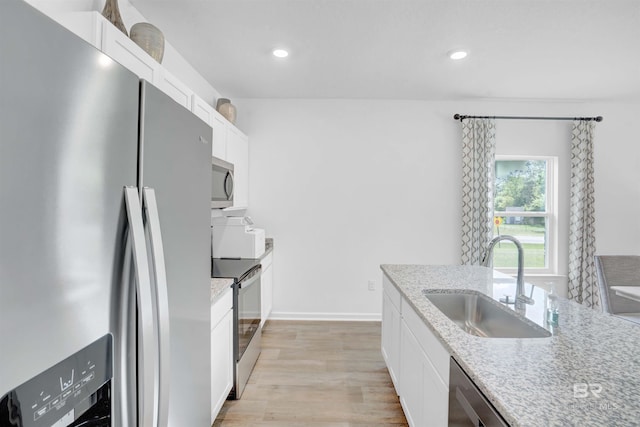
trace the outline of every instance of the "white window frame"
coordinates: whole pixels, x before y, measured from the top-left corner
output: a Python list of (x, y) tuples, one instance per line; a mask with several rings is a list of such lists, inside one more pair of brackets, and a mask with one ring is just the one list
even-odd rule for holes
[[(505, 217), (510, 216), (533, 217), (545, 217), (547, 226), (545, 240), (546, 238), (546, 268), (539, 268), (525, 267), (524, 271), (526, 275), (553, 275), (557, 274), (559, 245), (558, 244), (558, 232), (557, 228), (558, 220), (558, 205), (557, 196), (558, 174), (558, 157), (554, 156), (501, 155), (495, 155), (495, 161), (538, 161), (542, 160), (547, 162), (546, 173), (546, 196), (545, 211), (532, 212), (528, 211), (494, 211), (494, 216)], [(495, 269), (501, 272), (512, 275), (517, 273), (517, 265), (511, 268), (501, 267)]]

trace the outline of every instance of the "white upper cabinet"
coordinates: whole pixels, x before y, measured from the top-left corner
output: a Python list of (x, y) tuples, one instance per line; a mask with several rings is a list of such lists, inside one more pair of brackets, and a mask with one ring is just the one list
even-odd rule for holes
[(230, 125), (228, 121), (221, 115), (216, 111), (214, 110), (212, 124), (213, 132), (212, 155), (213, 156), (227, 161), (227, 129)]
[(192, 97), (194, 93), (189, 87), (168, 71), (166, 69), (162, 68), (159, 79), (156, 86), (171, 97), (178, 103), (189, 110), (192, 110)]
[(214, 110), (212, 123), (213, 133), (212, 156), (216, 157), (231, 163), (234, 165), (234, 207), (248, 207), (249, 200), (249, 141), (247, 136), (227, 120), (218, 112)]
[(234, 164), (234, 207), (248, 207), (249, 185), (249, 150), (248, 137), (233, 126), (229, 126), (227, 133), (227, 143), (226, 152), (228, 161)]
[(208, 124), (213, 127), (214, 113), (214, 108), (210, 105), (203, 99), (196, 94), (194, 92), (191, 96), (191, 111), (202, 120)]
[(102, 31), (103, 23), (106, 22), (102, 15), (97, 12), (64, 12), (66, 13), (55, 14), (51, 16), (54, 20), (98, 49), (102, 50)]
[(114, 26), (107, 22), (102, 25), (102, 42), (101, 47), (102, 51), (121, 64), (142, 78), (152, 83), (157, 86), (161, 78), (161, 74), (162, 70), (160, 64), (157, 62), (128, 37)]
[(52, 16), (55, 20), (139, 76), (160, 89), (211, 126), (213, 130), (212, 141), (212, 156), (220, 158), (234, 164), (234, 207), (248, 207), (249, 184), (249, 154), (248, 137), (227, 120), (202, 98), (197, 95), (191, 88), (156, 61), (132, 40), (109, 22), (97, 11), (89, 12), (68, 12)]

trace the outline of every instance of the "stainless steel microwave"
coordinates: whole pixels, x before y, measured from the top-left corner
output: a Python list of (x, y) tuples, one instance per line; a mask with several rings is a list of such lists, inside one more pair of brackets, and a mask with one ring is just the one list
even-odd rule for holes
[(234, 165), (221, 159), (212, 156), (212, 173), (211, 208), (223, 208), (233, 206), (234, 180)]

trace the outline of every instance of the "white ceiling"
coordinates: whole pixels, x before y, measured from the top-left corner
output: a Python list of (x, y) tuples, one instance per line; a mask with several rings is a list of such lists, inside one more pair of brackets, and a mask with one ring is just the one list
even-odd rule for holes
[[(640, 0), (131, 0), (132, 4), (151, 22), (162, 29), (167, 39), (223, 96), (249, 98), (372, 98), (395, 99), (456, 99), (493, 98), (640, 101)], [(448, 59), (447, 51), (462, 46), (471, 52), (467, 59), (457, 62)], [(291, 55), (285, 60), (274, 58), (270, 52), (277, 47), (286, 47)]]

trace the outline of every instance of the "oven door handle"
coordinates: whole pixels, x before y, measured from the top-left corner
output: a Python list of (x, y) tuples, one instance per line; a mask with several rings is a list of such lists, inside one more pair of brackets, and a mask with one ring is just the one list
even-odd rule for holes
[[(261, 271), (257, 271), (248, 278), (248, 279), (240, 281), (238, 284), (238, 288), (240, 289), (244, 289), (248, 288), (253, 285), (260, 280)], [(256, 270), (261, 270), (261, 266), (257, 266)]]

